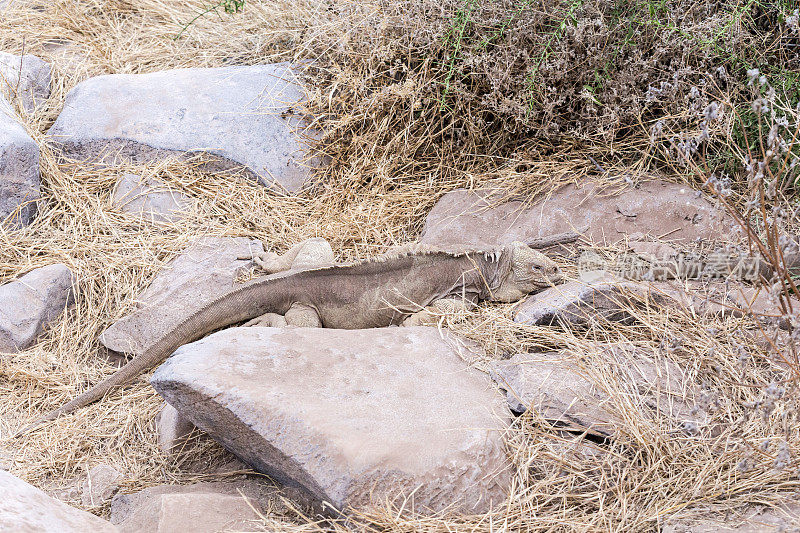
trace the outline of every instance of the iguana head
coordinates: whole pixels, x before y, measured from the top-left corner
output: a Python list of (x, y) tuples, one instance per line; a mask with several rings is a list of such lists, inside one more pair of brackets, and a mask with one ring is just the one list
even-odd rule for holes
[(507, 276), (502, 281), (498, 288), (492, 291), (492, 299), (496, 301), (509, 302), (520, 300), (528, 294), (554, 285), (562, 281), (563, 276), (557, 264), (545, 255), (521, 242), (512, 242), (510, 249), (511, 255), (510, 268)]

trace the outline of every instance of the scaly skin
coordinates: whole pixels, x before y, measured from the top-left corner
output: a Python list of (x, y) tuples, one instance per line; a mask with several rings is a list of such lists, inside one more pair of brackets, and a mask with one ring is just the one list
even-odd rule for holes
[(562, 279), (559, 269), (553, 261), (522, 243), (515, 243), (489, 252), (453, 253), (416, 246), (389, 253), (368, 261), (301, 270), (294, 269), (252, 280), (233, 289), (188, 317), (111, 376), (21, 431), (18, 435), (96, 401), (112, 389), (123, 385), (162, 362), (180, 346), (198, 339), (217, 329), (262, 316), (282, 317), (291, 324), (293, 314), (300, 317), (295, 323), (299, 325), (320, 325), (327, 328), (356, 329), (401, 325), (410, 317), (423, 318), (425, 313), (441, 308), (441, 301), (457, 299), (468, 302), (479, 300), (514, 301), (533, 291), (551, 286)]

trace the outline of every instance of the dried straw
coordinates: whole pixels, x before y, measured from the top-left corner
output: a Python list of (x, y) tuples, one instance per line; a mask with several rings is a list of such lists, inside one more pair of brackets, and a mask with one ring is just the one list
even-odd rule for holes
[[(137, 296), (171, 258), (200, 236), (245, 236), (263, 239), (269, 248), (281, 251), (302, 238), (327, 237), (342, 260), (362, 258), (417, 238), (429, 208), (446, 192), (459, 187), (495, 187), (525, 201), (560, 184), (592, 174), (602, 181), (621, 182), (620, 175), (638, 170), (607, 165), (601, 174), (590, 157), (557, 151), (545, 162), (522, 156), (487, 165), (455, 168), (452, 154), (444, 154), (439, 163), (415, 160), (415, 149), (431, 140), (417, 127), (415, 137), (385, 139), (399, 125), (382, 123), (382, 114), (351, 116), (323, 113), (333, 87), (313, 87), (309, 108), (337, 133), (322, 145), (335, 164), (318, 175), (316, 190), (296, 197), (278, 195), (232, 173), (209, 174), (200, 171), (201, 157), (103, 169), (61, 161), (45, 146), (43, 134), (63, 105), (66, 92), (87, 77), (109, 73), (136, 73), (190, 66), (209, 67), (325, 56), (320, 43), (335, 42), (341, 22), (327, 4), (310, 1), (248, 2), (243, 14), (202, 17), (177, 40), (172, 39), (205, 3), (201, 1), (153, 0), (17, 1), (0, 14), (0, 50), (35, 54), (54, 64), (53, 94), (34, 114), (22, 116), (27, 129), (42, 147), (42, 202), (36, 222), (22, 230), (0, 229), (0, 283), (47, 264), (65, 263), (79, 276), (77, 304), (55, 322), (34, 347), (2, 358), (0, 366), (0, 436), (5, 436), (109, 374), (114, 368), (98, 355), (98, 333), (134, 308)], [(690, 312), (623, 303), (637, 319), (631, 326), (598, 321), (582, 332), (513, 323), (511, 305), (485, 305), (465, 317), (444, 317), (446, 326), (484, 345), (489, 360), (524, 351), (566, 350), (579, 362), (582, 374), (609, 395), (608, 409), (623, 420), (616, 440), (598, 443), (563, 433), (531, 413), (517, 419), (507, 435), (508, 451), (517, 471), (506, 506), (483, 516), (418, 515), (400, 500), (356, 512), (348, 523), (320, 523), (296, 510), (271, 512), (252, 524), (253, 530), (272, 531), (438, 531), (653, 530), (669, 516), (703, 504), (729, 509), (748, 502), (774, 503), (786, 492), (798, 490), (797, 464), (775, 469), (778, 443), (785, 441), (793, 457), (800, 451), (794, 384), (766, 411), (757, 403), (765, 399), (765, 386), (784, 379), (787, 371), (757, 339), (760, 326), (754, 320), (696, 317)], [(106, 462), (125, 474), (123, 490), (130, 493), (151, 485), (229, 477), (231, 456), (211, 441), (193, 435), (178, 457), (164, 455), (157, 446), (154, 419), (161, 402), (144, 378), (17, 441), (0, 441), (0, 458), (13, 473), (81, 508), (75, 488), (93, 465)], [(613, 372), (595, 349), (597, 342), (632, 345), (676, 363), (701, 386), (696, 400), (709, 408), (713, 421), (694, 436), (674, 431), (669, 421), (654, 415), (634, 384)], [(118, 178), (128, 172), (160, 178), (169, 188), (191, 196), (194, 204), (180, 223), (146, 223), (111, 206), (111, 193)], [(351, 17), (378, 7), (364, 4), (342, 12)], [(672, 339), (682, 339), (679, 349), (667, 350)], [(357, 83), (357, 69), (343, 84)], [(90, 510), (107, 516), (107, 506)]]

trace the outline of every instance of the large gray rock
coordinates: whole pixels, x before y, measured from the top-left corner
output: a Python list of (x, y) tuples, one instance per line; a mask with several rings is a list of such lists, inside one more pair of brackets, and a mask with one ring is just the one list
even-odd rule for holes
[(95, 77), (81, 83), (68, 93), (64, 109), (47, 135), (70, 157), (81, 160), (92, 159), (101, 154), (107, 157), (118, 156), (140, 162), (163, 158), (166, 154), (204, 152), (218, 157), (214, 169), (242, 168), (265, 184), (278, 186), (292, 192), (299, 190), (310, 176), (309, 168), (302, 163), (304, 152), (300, 139), (302, 135), (314, 135), (292, 111), (304, 95), (288, 63), (270, 65), (236, 66), (209, 69), (189, 68), (134, 75), (118, 74)]
[(456, 246), (489, 247), (518, 240), (527, 241), (588, 227), (584, 235), (595, 243), (613, 243), (635, 234), (661, 236), (672, 241), (687, 243), (699, 238), (715, 240), (729, 234), (734, 226), (732, 219), (688, 187), (656, 180), (643, 182), (637, 187), (602, 189), (592, 183), (568, 184), (528, 206), (520, 201), (498, 202), (499, 194), (491, 190), (470, 191), (456, 190), (443, 196), (428, 215), (421, 242), (445, 247)]
[(385, 499), (412, 495), (416, 510), (483, 512), (505, 500), (510, 474), (502, 437), (509, 412), (485, 375), (472, 369), (459, 358), (456, 338), (442, 336), (436, 328), (381, 328), (362, 330), (251, 327), (227, 329), (179, 349), (153, 376), (150, 383), (178, 411), (251, 466), (286, 485), (300, 488), (312, 501), (325, 502), (342, 511)]
[(43, 103), (50, 95), (51, 68), (49, 64), (35, 56), (29, 55), (20, 56), (0, 51), (0, 93), (12, 101), (18, 98), (24, 111), (30, 112)]
[(232, 288), (237, 274), (249, 261), (236, 258), (263, 252), (262, 242), (242, 237), (232, 238), (209, 238), (197, 239), (189, 249), (166, 265), (137, 300), (137, 309), (114, 323), (100, 335), (101, 343), (113, 354), (137, 355), (142, 353), (149, 345), (187, 317)]
[(113, 498), (111, 509), (111, 522), (117, 525), (121, 533), (212, 533), (248, 529), (254, 525), (250, 522), (258, 518), (256, 511), (263, 512), (280, 505), (277, 499), (277, 489), (259, 480), (241, 480), (234, 482), (201, 483), (185, 486), (162, 485), (148, 488), (135, 494), (119, 494)]
[(66, 265), (56, 264), (36, 269), (15, 281), (0, 286), (0, 352), (15, 352), (25, 349), (34, 343), (37, 337), (51, 321), (58, 317), (74, 301), (74, 281), (72, 273)]
[(0, 470), (0, 531), (42, 533), (75, 533), (96, 532), (111, 533), (118, 532), (117, 528), (108, 522), (89, 513), (76, 509), (52, 498), (40, 490), (4, 471)]
[(40, 196), (39, 149), (36, 143), (16, 120), (5, 101), (0, 96), (0, 224), (10, 216), (13, 226), (27, 225), (32, 221), (36, 211), (36, 202)]
[(182, 212), (189, 208), (191, 204), (191, 197), (178, 191), (166, 187), (164, 183), (154, 178), (146, 178), (133, 174), (124, 174), (117, 183), (112, 196), (112, 203), (122, 211), (128, 213), (136, 215), (144, 221), (155, 222), (175, 222), (182, 217)]
[[(622, 398), (614, 398), (609, 390), (604, 389), (602, 382), (595, 382), (589, 379), (579, 360), (566, 352), (552, 352), (536, 354), (518, 354), (508, 360), (492, 362), (491, 373), (500, 388), (505, 390), (510, 408), (518, 414), (531, 409), (544, 418), (567, 428), (607, 436), (614, 436), (626, 425), (625, 417), (640, 416), (645, 419), (662, 418), (674, 427), (694, 431), (705, 421), (705, 414), (694, 407), (694, 389), (678, 366), (663, 358), (658, 359), (634, 349), (609, 345), (597, 349), (603, 366), (599, 374), (612, 375), (615, 387), (621, 387)], [(623, 415), (620, 410), (621, 406), (627, 412)]]

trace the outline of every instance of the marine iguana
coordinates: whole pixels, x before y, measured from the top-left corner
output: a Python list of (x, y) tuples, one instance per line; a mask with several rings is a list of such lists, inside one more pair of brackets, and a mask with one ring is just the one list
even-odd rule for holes
[[(449, 252), (418, 245), (408, 246), (365, 261), (314, 267), (313, 264), (328, 263), (333, 257), (318, 243), (310, 248), (305, 240), (283, 256), (264, 254), (254, 260), (269, 272), (291, 268), (241, 284), (189, 316), (110, 376), (15, 435), (19, 436), (46, 422), (85, 406), (99, 399), (111, 389), (128, 383), (141, 374), (162, 362), (181, 346), (221, 328), (248, 321), (245, 325), (296, 326), (356, 329), (428, 323), (434, 314), (455, 306), (472, 306), (478, 299), (512, 303), (532, 292), (552, 286), (562, 280), (562, 274), (555, 262), (526, 244), (517, 242), (487, 251)], [(543, 246), (575, 239), (570, 234), (538, 243)]]

